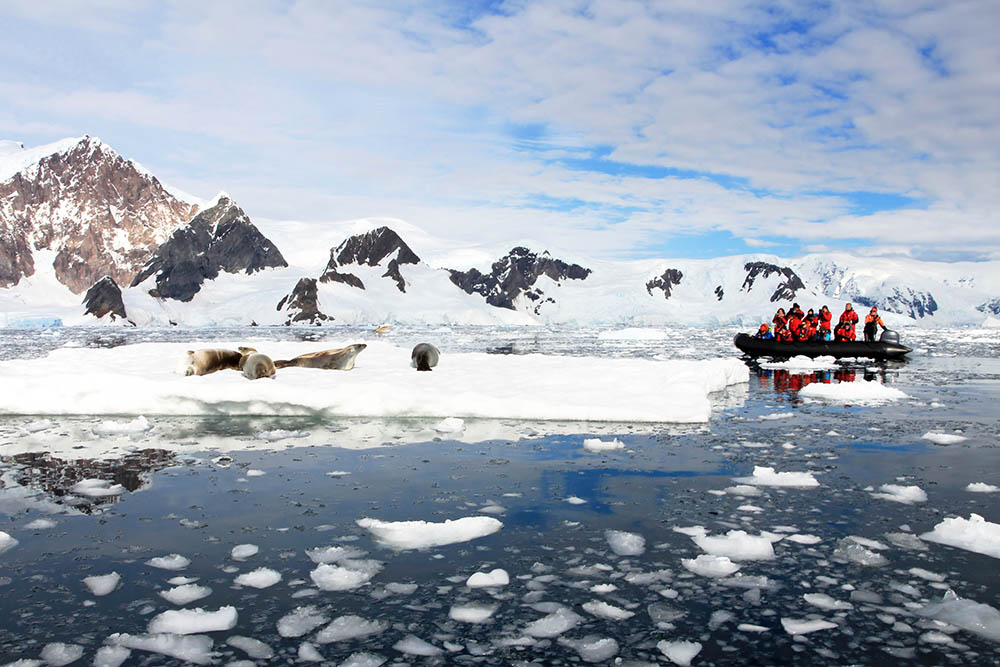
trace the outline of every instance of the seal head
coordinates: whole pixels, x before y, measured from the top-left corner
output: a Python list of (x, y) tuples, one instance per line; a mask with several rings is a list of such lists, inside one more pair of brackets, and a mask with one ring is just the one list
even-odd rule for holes
[(431, 371), (433, 367), (437, 365), (440, 357), (440, 352), (435, 346), (429, 343), (419, 343), (413, 349), (411, 353), (411, 365), (419, 371)]

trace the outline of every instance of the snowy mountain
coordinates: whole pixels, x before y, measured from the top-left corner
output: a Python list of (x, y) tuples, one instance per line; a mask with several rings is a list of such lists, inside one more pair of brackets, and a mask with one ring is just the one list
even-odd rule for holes
[(84, 137), (30, 150), (13, 141), (0, 143), (0, 325), (57, 317), (68, 323), (119, 322), (190, 325), (367, 324), (385, 323), (509, 325), (548, 324), (667, 326), (671, 324), (754, 325), (794, 302), (817, 309), (825, 303), (837, 314), (849, 300), (863, 308), (878, 304), (890, 326), (1000, 325), (1000, 266), (996, 263), (940, 263), (823, 253), (790, 260), (760, 253), (704, 260), (664, 259), (610, 262), (567, 257), (567, 253), (521, 241), (508, 251), (461, 247), (398, 219), (368, 219), (318, 226), (295, 222), (256, 223), (225, 194), (208, 203), (180, 199), (146, 171), (96, 140)]

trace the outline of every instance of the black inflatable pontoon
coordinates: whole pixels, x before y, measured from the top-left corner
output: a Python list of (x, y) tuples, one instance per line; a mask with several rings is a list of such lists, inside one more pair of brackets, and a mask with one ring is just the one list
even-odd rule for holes
[(850, 341), (799, 341), (787, 342), (759, 339), (744, 333), (737, 334), (734, 340), (734, 345), (745, 354), (752, 357), (764, 356), (779, 357), (789, 357), (801, 355), (813, 358), (821, 356), (871, 358), (880, 360), (901, 358), (913, 350), (899, 343), (898, 333), (892, 331), (884, 331), (878, 342)]

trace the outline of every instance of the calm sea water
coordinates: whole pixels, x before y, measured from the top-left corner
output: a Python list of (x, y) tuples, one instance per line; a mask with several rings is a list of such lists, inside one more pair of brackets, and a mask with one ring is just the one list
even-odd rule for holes
[[(850, 363), (835, 373), (795, 375), (752, 367), (750, 385), (717, 397), (713, 419), (707, 426), (641, 428), (623, 424), (567, 433), (463, 443), (443, 438), (361, 450), (350, 424), (285, 418), (266, 427), (324, 434), (324, 446), (297, 447), (293, 437), (271, 443), (251, 439), (263, 426), (252, 418), (161, 419), (119, 460), (64, 460), (38, 453), (6, 455), (38, 417), (0, 417), (0, 528), (20, 542), (0, 556), (0, 662), (36, 658), (55, 641), (79, 647), (86, 665), (112, 633), (146, 634), (150, 619), (176, 606), (160, 596), (174, 576), (190, 577), (212, 593), (185, 606), (216, 610), (231, 604), (239, 614), (234, 629), (208, 632), (218, 664), (251, 658), (225, 641), (236, 634), (268, 643), (276, 657), (257, 664), (297, 662), (305, 641), (332, 665), (360, 652), (380, 655), (389, 664), (576, 664), (586, 660), (663, 663), (660, 641), (699, 642), (695, 665), (778, 664), (992, 664), (1000, 661), (1000, 645), (973, 633), (933, 623), (916, 612), (950, 588), (962, 597), (1000, 608), (997, 559), (952, 547), (904, 539), (930, 530), (945, 517), (978, 514), (1000, 523), (1000, 495), (967, 492), (970, 481), (1000, 486), (1000, 360), (1000, 333), (987, 330), (941, 331), (906, 330), (902, 337), (916, 350), (907, 363)], [(394, 328), (387, 337), (402, 346), (431, 338), (450, 351), (695, 359), (735, 354), (729, 329), (678, 328), (652, 341), (611, 329)], [(98, 330), (0, 331), (0, 358), (40, 356), (59, 346), (111, 346), (138, 342), (259, 338), (342, 341), (365, 332), (359, 329)], [(816, 544), (774, 543), (775, 559), (742, 563), (743, 581), (696, 576), (681, 564), (703, 552), (679, 528), (695, 526), (717, 535), (732, 530), (815, 536)], [(501, 531), (479, 539), (422, 550), (397, 551), (378, 546), (357, 519), (440, 522), (466, 516), (493, 516), (504, 523)], [(371, 582), (349, 591), (317, 591), (310, 576), (316, 566), (305, 550), (331, 546), (354, 546), (382, 565)], [(909, 398), (877, 407), (808, 402), (797, 395), (804, 384), (866, 377), (900, 388)], [(350, 614), (385, 624), (379, 634), (323, 644), (314, 630), (291, 637), (278, 622), (305, 606), (327, 620)], [(815, 489), (766, 488), (750, 498), (725, 492), (756, 466), (813, 473), (822, 486)], [(850, 536), (876, 541), (886, 564), (870, 567), (840, 557)], [(69, 486), (84, 478), (110, 479), (128, 489), (120, 496), (92, 499), (68, 493)], [(927, 502), (908, 505), (873, 496), (882, 484), (915, 485), (927, 492)], [(561, 606), (579, 617), (567, 628), (526, 638), (525, 629)], [(618, 556), (608, 543), (608, 530), (633, 532), (646, 540), (640, 555)], [(473, 572), (506, 569), (511, 583), (496, 589), (469, 589), (464, 583)], [(234, 584), (236, 576), (264, 566), (281, 574), (279, 583), (260, 589)], [(793, 637), (784, 630), (781, 619), (827, 619), (837, 627)], [(450, 619), (452, 606), (472, 603), (496, 607), (483, 624)], [(121, 585), (109, 595), (94, 596), (82, 579), (112, 572), (121, 575)], [(442, 650), (437, 657), (418, 657), (400, 651), (410, 634)], [(146, 561), (177, 552), (192, 561), (181, 571), (158, 570)], [(595, 599), (634, 615), (617, 621), (584, 610)], [(582, 444), (595, 436), (624, 443), (624, 449), (592, 454)], [(165, 655), (134, 650), (128, 664), (181, 664)], [(93, 416), (53, 419), (53, 437), (93, 421)], [(922, 437), (928, 433), (962, 433), (965, 441), (942, 447)], [(819, 592), (851, 607), (823, 609), (802, 596)], [(229, 554), (239, 544), (255, 544), (260, 551), (243, 562)], [(614, 656), (586, 650), (599, 639), (614, 639)], [(913, 574), (914, 567), (940, 575), (941, 583)], [(55, 522), (52, 527), (26, 528), (39, 518)]]

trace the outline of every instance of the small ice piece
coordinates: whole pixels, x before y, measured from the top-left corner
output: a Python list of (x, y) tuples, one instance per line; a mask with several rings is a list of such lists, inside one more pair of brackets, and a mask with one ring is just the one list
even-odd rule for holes
[(195, 577), (191, 577), (177, 576), (178, 577), (172, 577), (165, 582), (173, 586), (178, 586), (197, 582), (199, 578)]
[(467, 579), (466, 584), (469, 588), (488, 588), (505, 586), (509, 584), (509, 575), (505, 570), (498, 568), (487, 573), (481, 572), (474, 573)]
[(109, 594), (117, 588), (122, 578), (116, 571), (105, 575), (97, 575), (85, 577), (83, 581), (93, 596), (104, 596)]
[(765, 421), (771, 421), (787, 419), (791, 419), (795, 417), (795, 413), (791, 412), (783, 412), (781, 413), (772, 413), (760, 416), (758, 420)]
[(358, 652), (350, 655), (347, 659), (340, 663), (339, 667), (381, 667), (388, 659), (377, 654), (366, 652)]
[(802, 619), (786, 618), (782, 617), (781, 623), (786, 632), (791, 635), (801, 635), (823, 630), (837, 628), (837, 624), (832, 622), (819, 619)]
[(357, 525), (368, 530), (379, 544), (398, 550), (421, 549), (468, 541), (492, 534), (500, 530), (504, 524), (493, 517), (474, 516), (436, 523), (425, 521), (410, 521), (388, 522), (370, 518), (364, 518), (356, 521)]
[(760, 633), (769, 631), (770, 629), (764, 626), (753, 624), (746, 623), (742, 623), (737, 625), (737, 630), (744, 632)]
[(258, 432), (255, 436), (256, 439), (270, 441), (274, 441), (291, 438), (303, 438), (308, 437), (309, 432), (305, 431), (294, 431), (278, 429)]
[(716, 578), (728, 576), (738, 571), (741, 567), (739, 564), (733, 563), (729, 557), (706, 554), (702, 554), (694, 559), (681, 559), (682, 566), (692, 572), (701, 576), (712, 578)]
[(244, 652), (251, 658), (259, 660), (271, 660), (274, 656), (274, 651), (269, 645), (257, 639), (239, 635), (235, 635), (229, 637), (226, 641), (227, 644)]
[(625, 620), (634, 616), (634, 612), (623, 609), (599, 600), (593, 600), (582, 605), (583, 609), (594, 616), (604, 619), (618, 621)]
[(759, 466), (755, 466), (752, 476), (734, 479), (737, 482), (751, 485), (796, 488), (813, 488), (818, 487), (819, 483), (810, 472), (775, 472), (774, 468)]
[(147, 630), (150, 634), (168, 633), (185, 635), (228, 630), (236, 625), (238, 615), (236, 609), (231, 606), (225, 606), (216, 611), (207, 611), (201, 608), (174, 610), (168, 610), (157, 615), (149, 622)]
[(152, 429), (152, 425), (144, 416), (140, 415), (136, 419), (126, 422), (104, 421), (94, 426), (93, 431), (95, 434), (104, 436), (127, 435), (131, 435), (143, 433)]
[(841, 403), (862, 404), (878, 404), (891, 401), (908, 398), (907, 394), (896, 388), (888, 387), (877, 381), (863, 381), (843, 382), (832, 384), (812, 383), (802, 388), (799, 392), (800, 397)]
[(993, 641), (1000, 642), (1000, 611), (989, 605), (962, 598), (949, 589), (944, 595), (941, 601), (929, 604), (916, 611), (918, 615), (953, 625)]
[(808, 603), (825, 610), (843, 610), (852, 609), (853, 605), (848, 602), (838, 600), (826, 594), (818, 593), (807, 593), (802, 596), (804, 600)]
[(112, 484), (109, 480), (93, 479), (86, 479), (78, 482), (71, 487), (69, 491), (74, 494), (80, 496), (96, 498), (114, 496), (122, 494), (126, 489), (120, 484)]
[(764, 494), (758, 487), (742, 484), (726, 488), (724, 491), (727, 494), (742, 497), (758, 497)]
[(167, 556), (155, 557), (146, 561), (146, 564), (157, 568), (174, 571), (184, 569), (192, 562), (187, 558), (178, 554), (171, 554)]
[(820, 537), (811, 535), (799, 534), (794, 534), (786, 537), (786, 540), (796, 543), (806, 545), (811, 545), (816, 544), (822, 541)]
[(894, 545), (901, 548), (918, 551), (928, 551), (927, 545), (918, 537), (909, 533), (901, 532), (897, 533), (886, 533), (885, 535), (889, 542)]
[(175, 634), (132, 635), (125, 633), (114, 633), (107, 638), (106, 643), (125, 647), (131, 649), (142, 650), (165, 655), (197, 664), (212, 664), (215, 660), (216, 655), (212, 651), (214, 641), (206, 635), (194, 635), (182, 636)]
[(211, 594), (211, 588), (194, 584), (183, 584), (167, 590), (159, 592), (159, 595), (168, 601), (178, 606), (182, 606), (206, 597)]
[(596, 594), (603, 595), (609, 594), (619, 589), (613, 584), (604, 583), (606, 584), (596, 584), (590, 587), (590, 591)]
[(299, 645), (298, 652), (298, 660), (305, 662), (323, 662), (325, 659), (313, 645), (309, 642), (303, 642)]
[(585, 619), (568, 608), (560, 606), (553, 612), (528, 624), (524, 630), (524, 634), (538, 638), (549, 638), (558, 636), (568, 631)]
[(339, 562), (348, 559), (357, 559), (367, 555), (367, 552), (357, 547), (351, 546), (332, 546), (320, 548), (307, 549), (305, 553), (313, 562), (318, 564)]
[(507, 511), (506, 507), (492, 503), (479, 508), (477, 511), (481, 513), (488, 514), (503, 514)]
[(948, 545), (991, 556), (995, 558), (1000, 558), (1000, 525), (987, 521), (981, 516), (971, 512), (968, 520), (959, 517), (947, 518), (936, 525), (932, 531), (922, 534), (921, 539)]
[(680, 641), (672, 641), (662, 640), (656, 645), (663, 655), (673, 663), (682, 667), (689, 667), (692, 660), (702, 651), (702, 644), (698, 642)]
[(434, 431), (444, 434), (457, 433), (463, 431), (465, 427), (463, 419), (452, 417), (448, 417), (439, 422), (432, 427)]
[(245, 473), (245, 477), (255, 477), (264, 476), (267, 474), (265, 471), (257, 469), (248, 469)]
[(39, 518), (30, 522), (23, 527), (27, 530), (43, 530), (50, 529), (56, 526), (56, 522), (46, 518)]
[(389, 627), (388, 623), (376, 620), (370, 620), (354, 615), (345, 615), (336, 618), (318, 632), (314, 638), (317, 643), (324, 644), (348, 640), (382, 633)]
[(676, 532), (694, 537), (707, 535), (709, 531), (703, 526), (697, 525), (695, 526), (685, 527), (673, 526), (672, 530)]
[(315, 607), (310, 605), (296, 608), (278, 620), (277, 627), (279, 635), (285, 638), (292, 638), (304, 636), (313, 630), (329, 621), (328, 617), (321, 611)]
[(889, 500), (906, 504), (913, 504), (927, 501), (927, 493), (917, 486), (912, 485), (906, 486), (890, 484), (884, 484), (879, 487), (880, 493), (871, 493), (873, 497)]
[(733, 560), (739, 561), (748, 560), (770, 560), (775, 558), (772, 544), (778, 537), (768, 534), (762, 534), (758, 536), (753, 536), (742, 530), (731, 530), (723, 536), (696, 536), (692, 538), (696, 545), (709, 554), (720, 556), (726, 556)]
[(1000, 491), (1000, 487), (982, 482), (976, 482), (974, 483), (970, 483), (965, 487), (965, 491), (979, 493), (994, 493)]
[(409, 655), (426, 656), (438, 656), (445, 652), (441, 649), (412, 634), (409, 634), (401, 640), (394, 644), (393, 648), (398, 651)]
[(868, 567), (878, 567), (886, 565), (888, 561), (885, 557), (849, 538), (841, 539), (832, 555), (834, 558)]
[(621, 450), (625, 448), (625, 446), (621, 441), (616, 438), (609, 442), (596, 438), (587, 438), (589, 439), (584, 439), (583, 444), (584, 449), (591, 452), (603, 452)]
[(56, 425), (52, 420), (46, 419), (39, 420), (30, 422), (23, 427), (26, 433), (34, 433), (44, 431), (52, 428)]
[(968, 438), (965, 436), (954, 434), (950, 434), (935, 432), (926, 432), (921, 439), (925, 439), (939, 445), (948, 445), (955, 444), (966, 441)]
[(583, 661), (590, 663), (605, 662), (618, 655), (620, 648), (618, 643), (615, 639), (593, 635), (588, 635), (580, 639), (559, 638), (558, 643), (571, 648), (575, 650)]
[(565, 498), (565, 502), (570, 503), (568, 504), (578, 505), (587, 503), (587, 500), (577, 497), (576, 495)]
[(348, 471), (331, 471), (326, 473), (327, 476), (334, 477), (339, 477), (346, 476), (352, 474)]
[(239, 575), (234, 580), (235, 584), (241, 586), (247, 586), (259, 589), (267, 588), (281, 581), (282, 575), (275, 570), (264, 567), (260, 567), (250, 572)]
[(42, 650), (40, 656), (48, 665), (59, 667), (69, 664), (78, 660), (83, 656), (84, 650), (83, 646), (75, 644), (68, 644), (60, 642), (53, 642), (45, 645)]
[(131, 656), (131, 650), (123, 646), (115, 645), (113, 646), (102, 646), (96, 652), (92, 663), (93, 667), (119, 667)]
[(341, 565), (320, 564), (310, 573), (310, 577), (317, 587), (325, 591), (345, 591), (357, 588), (369, 582), (382, 568), (382, 563), (375, 560), (344, 560)]
[(914, 567), (908, 570), (908, 573), (919, 578), (929, 581), (939, 583), (945, 581), (945, 576), (920, 568)]
[(871, 549), (878, 550), (882, 550), (889, 549), (887, 545), (879, 541), (855, 535), (851, 535), (844, 539), (846, 539)]
[(498, 608), (497, 605), (493, 605), (478, 603), (471, 603), (460, 605), (453, 605), (449, 611), (449, 618), (456, 621), (476, 624), (485, 622), (491, 618)]
[(641, 536), (637, 534), (624, 531), (612, 530), (605, 530), (605, 537), (610, 547), (615, 554), (623, 556), (637, 556), (642, 555), (645, 551), (645, 539)]
[(235, 560), (241, 561), (256, 555), (259, 551), (259, 546), (252, 544), (241, 544), (232, 548), (230, 556)]

